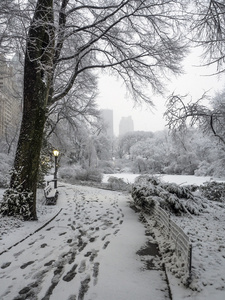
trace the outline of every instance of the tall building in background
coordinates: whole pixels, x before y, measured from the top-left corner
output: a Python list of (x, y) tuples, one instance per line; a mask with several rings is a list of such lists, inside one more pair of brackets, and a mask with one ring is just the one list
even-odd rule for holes
[(17, 83), (18, 78), (15, 77), (14, 70), (15, 70), (14, 65), (17, 62), (10, 63), (6, 61), (3, 55), (0, 55), (0, 136), (7, 134), (13, 130), (14, 131), (19, 124), (21, 117), (22, 113), (21, 100), (18, 93), (18, 81)]
[(131, 116), (127, 116), (129, 117), (122, 117), (122, 118), (119, 124), (119, 134), (120, 136), (125, 134), (125, 133), (134, 131), (134, 124)]
[(113, 110), (109, 109), (103, 109), (99, 112), (101, 112), (101, 116), (103, 120), (103, 123), (104, 129), (108, 137), (113, 138), (114, 134), (113, 127)]

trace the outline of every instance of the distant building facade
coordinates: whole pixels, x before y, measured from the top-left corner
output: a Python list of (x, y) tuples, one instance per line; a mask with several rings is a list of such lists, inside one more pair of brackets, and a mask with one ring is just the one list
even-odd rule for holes
[(113, 138), (114, 134), (113, 125), (113, 110), (109, 109), (104, 109), (100, 110), (100, 111), (103, 122), (103, 127), (104, 127), (103, 129), (107, 136), (111, 138)]
[(119, 134), (120, 136), (123, 135), (128, 132), (133, 132), (134, 130), (134, 124), (131, 116), (127, 116), (129, 117), (122, 117), (122, 118), (119, 124)]
[(19, 97), (18, 90), (18, 86), (16, 77), (14, 71), (15, 59), (12, 63), (8, 63), (5, 59), (4, 56), (0, 55), (0, 136), (5, 135), (8, 130), (17, 129), (14, 127), (17, 127), (21, 118), (22, 112), (21, 98)]

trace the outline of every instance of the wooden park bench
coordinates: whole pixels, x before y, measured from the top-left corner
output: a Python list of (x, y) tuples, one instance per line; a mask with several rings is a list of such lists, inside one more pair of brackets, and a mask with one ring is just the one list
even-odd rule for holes
[(46, 204), (53, 205), (55, 205), (58, 197), (58, 190), (54, 188), (50, 185), (47, 185), (44, 189), (44, 193), (46, 200)]

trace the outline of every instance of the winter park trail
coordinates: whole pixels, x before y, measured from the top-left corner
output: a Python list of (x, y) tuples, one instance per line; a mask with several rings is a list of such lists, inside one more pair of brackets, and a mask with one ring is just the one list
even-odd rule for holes
[(16, 230), (11, 232), (7, 238), (14, 247), (7, 247), (8, 251), (3, 251), (4, 246), (0, 248), (0, 300), (22, 300), (26, 299), (39, 300), (84, 300), (112, 300), (138, 300), (156, 300), (171, 299), (165, 275), (160, 262), (160, 256), (156, 247), (143, 224), (138, 220), (138, 216), (129, 206), (130, 196), (122, 193), (80, 186), (62, 185), (59, 189), (59, 197), (55, 208), (58, 214), (55, 218), (51, 218), (51, 222), (37, 231), (21, 241), (17, 243)]

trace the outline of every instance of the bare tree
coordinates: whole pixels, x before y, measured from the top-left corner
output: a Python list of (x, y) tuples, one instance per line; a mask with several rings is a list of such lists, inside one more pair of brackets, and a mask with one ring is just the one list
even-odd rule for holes
[[(181, 131), (185, 130), (189, 126), (195, 126), (199, 127), (202, 131), (208, 134), (212, 134), (216, 137), (225, 145), (225, 133), (224, 129), (225, 123), (225, 103), (224, 99), (225, 93), (225, 92), (219, 94), (213, 99), (211, 101), (211, 105), (208, 104), (206, 93), (198, 101), (194, 102), (187, 102), (187, 96), (171, 95), (168, 100), (167, 105), (167, 109), (165, 115), (169, 129), (175, 132), (176, 130)], [(206, 104), (204, 105), (202, 104), (205, 99)]]
[(85, 72), (89, 74), (82, 74), (77, 79), (73, 86), (66, 96), (61, 99), (53, 104), (49, 109), (48, 117), (45, 128), (46, 134), (46, 138), (49, 138), (51, 134), (55, 132), (57, 126), (62, 120), (66, 120), (72, 129), (74, 128), (75, 133), (81, 122), (83, 122), (99, 128), (99, 124), (98, 122), (100, 117), (95, 100), (97, 93), (96, 89), (97, 87), (97, 79), (94, 75), (89, 72)]
[(10, 1), (1, 1), (0, 6), (0, 48), (2, 52), (5, 48), (5, 52), (6, 52), (10, 42), (9, 39), (8, 33), (8, 29), (10, 25), (12, 17), (12, 16), (9, 12), (11, 9), (12, 8), (9, 2)]
[[(10, 187), (5, 194), (5, 200), (1, 210), (6, 214), (21, 214), (28, 219), (36, 219), (36, 191), (39, 160), (44, 129), (49, 107), (68, 95), (81, 76), (85, 76), (91, 73), (95, 75), (96, 70), (108, 70), (112, 73), (122, 78), (135, 101), (144, 101), (152, 103), (146, 91), (151, 87), (158, 92), (162, 92), (165, 78), (171, 73), (179, 73), (180, 69), (179, 63), (183, 57), (185, 52), (181, 43), (179, 18), (182, 7), (177, 1), (168, 0), (164, 1), (152, 0), (84, 0), (79, 1), (61, 0), (37, 0), (32, 21), (28, 29), (25, 55), (24, 76), (24, 108), (22, 124)], [(15, 199), (15, 190), (19, 190), (16, 197), (26, 199), (26, 206), (22, 211), (18, 209), (12, 210), (6, 203), (19, 202)], [(82, 83), (78, 88), (82, 90)]]
[[(207, 0), (195, 0), (190, 3), (188, 14), (191, 18), (190, 35), (192, 45), (199, 46), (203, 49), (202, 57), (205, 65), (208, 66), (214, 64), (218, 65), (215, 74), (224, 73), (225, 51), (225, 1)], [(188, 100), (188, 96), (175, 95), (173, 94), (168, 98), (167, 109), (165, 115), (168, 127), (174, 132), (186, 129), (187, 125), (200, 127), (205, 133), (214, 135), (224, 146), (225, 142), (225, 134), (224, 130), (225, 122), (225, 112), (224, 91), (211, 99), (205, 92), (200, 99), (194, 101)]]
[(204, 51), (202, 56), (205, 60), (206, 65), (215, 64), (216, 62), (218, 69), (218, 73), (224, 72), (225, 50), (225, 4), (224, 0), (217, 1), (215, 0), (194, 0), (194, 6), (192, 2), (192, 22), (191, 26), (192, 40), (195, 44), (202, 47)]

